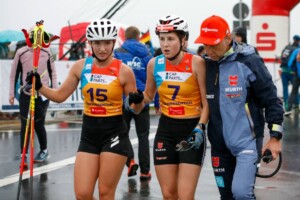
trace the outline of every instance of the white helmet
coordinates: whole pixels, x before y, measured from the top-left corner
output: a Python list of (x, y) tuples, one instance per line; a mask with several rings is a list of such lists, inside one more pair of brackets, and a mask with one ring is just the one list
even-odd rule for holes
[(156, 26), (156, 31), (155, 29), (156, 34), (158, 34), (163, 32), (167, 33), (165, 32), (181, 31), (185, 33), (185, 35), (188, 31), (188, 25), (185, 19), (182, 18), (178, 16), (173, 15), (170, 15), (160, 18)]
[(118, 30), (116, 25), (111, 21), (108, 19), (102, 18), (104, 19), (95, 19), (87, 26), (86, 31), (86, 36), (87, 40), (91, 41), (100, 40), (113, 40), (117, 39), (118, 34)]

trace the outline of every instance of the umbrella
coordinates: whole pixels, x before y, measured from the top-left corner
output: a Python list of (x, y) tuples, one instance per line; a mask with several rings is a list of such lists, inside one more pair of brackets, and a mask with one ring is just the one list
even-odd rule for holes
[(1, 31), (0, 34), (0, 43), (4, 43), (8, 42), (17, 41), (25, 40), (25, 37), (23, 33), (24, 32), (12, 30), (4, 30), (6, 31)]

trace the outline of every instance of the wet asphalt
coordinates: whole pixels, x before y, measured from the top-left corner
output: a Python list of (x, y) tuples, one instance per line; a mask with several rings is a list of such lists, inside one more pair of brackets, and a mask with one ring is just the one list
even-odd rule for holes
[[(38, 200), (75, 200), (73, 185), (73, 171), (75, 156), (78, 146), (80, 138), (81, 122), (81, 116), (73, 115), (72, 116), (57, 112), (55, 117), (47, 116), (48, 149), (51, 157), (48, 161), (40, 164), (34, 164), (33, 187), (33, 199)], [(265, 179), (261, 178), (257, 178), (255, 193), (258, 200), (300, 200), (300, 140), (299, 113), (294, 113), (289, 117), (285, 117), (285, 125), (284, 136), (282, 140), (283, 158), (282, 166), (280, 170), (275, 176)], [(11, 200), (16, 199), (19, 179), (19, 120), (0, 120), (0, 200)], [(116, 199), (129, 200), (157, 200), (162, 199), (162, 196), (155, 172), (152, 159), (151, 166), (152, 179), (149, 181), (140, 181), (138, 170), (138, 175), (131, 178), (127, 178), (127, 168), (125, 167), (116, 192)], [(208, 144), (206, 156), (204, 164), (197, 188), (195, 199), (208, 200), (215, 200), (220, 199), (214, 178), (210, 162), (210, 145)], [(23, 179), (21, 187), (20, 199), (29, 200), (30, 185), (29, 176), (29, 170), (23, 173)], [(157, 127), (159, 116), (151, 114), (150, 145), (150, 151), (152, 155), (153, 140)], [(130, 133), (131, 141), (133, 145), (135, 153), (137, 156), (138, 143), (133, 122)], [(277, 161), (274, 161), (273, 166), (263, 166), (267, 171), (274, 168)], [(36, 139), (35, 144), (35, 152), (38, 153), (38, 143)], [(97, 189), (95, 189), (95, 196), (98, 196)], [(267, 140), (268, 136), (264, 139)]]

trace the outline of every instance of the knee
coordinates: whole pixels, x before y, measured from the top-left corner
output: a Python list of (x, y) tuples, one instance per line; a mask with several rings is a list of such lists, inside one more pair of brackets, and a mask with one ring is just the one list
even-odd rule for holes
[(76, 197), (76, 200), (84, 200), (91, 199), (92, 200), (93, 199), (93, 195), (88, 192), (83, 191), (79, 191), (75, 193)]
[(178, 199), (178, 195), (176, 190), (173, 190), (165, 189), (162, 191), (163, 195), (163, 199), (166, 200), (176, 200)]
[(102, 186), (98, 188), (99, 190), (100, 199), (112, 199), (109, 197), (113, 197), (114, 195), (114, 189), (113, 189), (110, 187), (104, 185), (100, 185)]

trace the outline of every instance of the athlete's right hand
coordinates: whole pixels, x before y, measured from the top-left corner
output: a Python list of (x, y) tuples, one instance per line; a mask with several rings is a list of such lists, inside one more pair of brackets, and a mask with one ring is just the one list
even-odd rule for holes
[(131, 103), (137, 104), (141, 103), (143, 101), (144, 97), (143, 92), (139, 90), (136, 91), (138, 92), (130, 92), (128, 96), (129, 96), (128, 102), (129, 100), (129, 105), (133, 104)]
[(140, 104), (143, 101), (144, 97), (143, 92), (139, 90), (136, 92), (130, 92), (129, 95), (125, 98), (124, 105), (126, 110), (132, 112), (134, 115), (135, 113), (135, 111), (131, 106), (132, 103), (136, 104)]
[(34, 75), (35, 78), (35, 90), (37, 90), (38, 91), (42, 86), (40, 75), (36, 72), (31, 71), (29, 72), (28, 72), (26, 77), (26, 81), (28, 85), (32, 85), (32, 79)]

